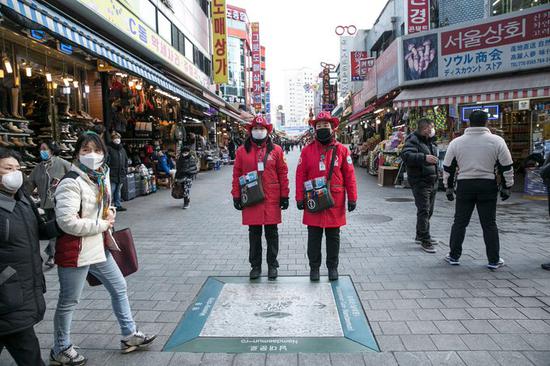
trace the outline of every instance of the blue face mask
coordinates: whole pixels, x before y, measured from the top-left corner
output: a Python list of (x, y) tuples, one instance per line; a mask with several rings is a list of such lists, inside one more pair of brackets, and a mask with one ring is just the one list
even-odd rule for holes
[(42, 160), (49, 160), (50, 156), (49, 152), (46, 150), (41, 150), (40, 152), (40, 156)]

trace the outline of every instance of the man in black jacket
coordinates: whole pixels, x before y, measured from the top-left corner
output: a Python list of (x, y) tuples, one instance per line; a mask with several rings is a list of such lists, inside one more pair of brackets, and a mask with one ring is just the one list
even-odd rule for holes
[(418, 122), (418, 129), (407, 138), (401, 156), (406, 165), (408, 180), (411, 185), (417, 209), (416, 242), (421, 244), (423, 250), (429, 253), (435, 253), (436, 251), (433, 245), (438, 243), (430, 237), (430, 219), (433, 213), (438, 181), (438, 152), (436, 144), (434, 142), (435, 130), (433, 122), (427, 119), (420, 119)]
[(108, 143), (108, 148), (109, 154), (107, 162), (109, 167), (111, 188), (111, 193), (113, 197), (113, 201), (118, 212), (126, 211), (126, 208), (122, 207), (121, 200), (121, 189), (127, 175), (128, 165), (128, 157), (126, 152), (121, 143), (121, 136), (118, 132), (113, 132), (112, 137), (112, 141)]
[(0, 148), (0, 335), (0, 354), (5, 346), (18, 365), (44, 365), (41, 357), (39, 343), (34, 331), (33, 326), (42, 320), (45, 310), (45, 302), (43, 294), (46, 290), (41, 260), (39, 239), (48, 239), (56, 234), (55, 230), (48, 230), (56, 227), (44, 223), (32, 201), (21, 188), (23, 177), (20, 167), (20, 162), (18, 154), (5, 148)]

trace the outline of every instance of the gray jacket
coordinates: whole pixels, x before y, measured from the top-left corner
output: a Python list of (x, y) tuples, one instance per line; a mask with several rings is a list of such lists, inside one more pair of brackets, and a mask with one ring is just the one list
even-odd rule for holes
[(55, 206), (53, 200), (55, 188), (59, 182), (71, 168), (71, 163), (63, 159), (53, 155), (48, 161), (43, 161), (34, 168), (26, 182), (26, 189), (29, 194), (33, 192), (36, 187), (41, 201), (40, 206), (44, 209), (53, 209)]

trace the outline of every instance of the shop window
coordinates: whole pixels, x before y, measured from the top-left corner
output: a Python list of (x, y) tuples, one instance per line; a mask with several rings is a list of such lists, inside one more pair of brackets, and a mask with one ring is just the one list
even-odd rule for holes
[(192, 62), (194, 63), (194, 47), (191, 41), (186, 37), (185, 38), (185, 51), (184, 55)]
[(147, 0), (145, 1), (139, 1), (139, 16), (142, 21), (156, 32), (157, 32), (156, 15), (156, 8), (154, 4)]
[(183, 34), (184, 33), (179, 32), (178, 35), (178, 49), (181, 54), (185, 54), (185, 38)]
[(179, 31), (177, 27), (173, 24), (171, 26), (172, 30), (171, 31), (172, 34), (171, 39), (171, 45), (175, 48), (179, 50), (179, 39), (178, 35)]
[(206, 16), (209, 17), (208, 0), (198, 0), (199, 5)]
[(172, 23), (169, 21), (167, 17), (163, 15), (160, 11), (157, 11), (157, 16), (158, 34), (167, 41), (171, 44), (172, 44)]

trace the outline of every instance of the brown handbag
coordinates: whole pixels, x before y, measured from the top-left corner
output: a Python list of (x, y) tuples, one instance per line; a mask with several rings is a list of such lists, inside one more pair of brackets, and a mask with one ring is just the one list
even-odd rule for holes
[[(130, 229), (126, 228), (112, 233), (112, 236), (121, 251), (109, 250), (122, 273), (124, 277), (126, 277), (134, 273), (138, 270), (138, 260), (133, 238)], [(102, 284), (101, 281), (90, 273), (88, 273), (87, 280), (90, 286), (97, 286)]]

